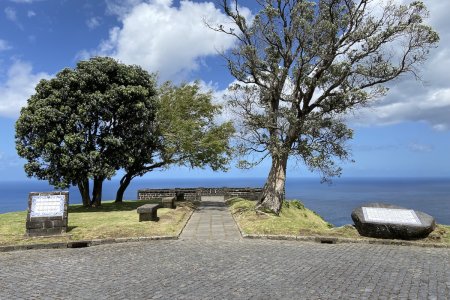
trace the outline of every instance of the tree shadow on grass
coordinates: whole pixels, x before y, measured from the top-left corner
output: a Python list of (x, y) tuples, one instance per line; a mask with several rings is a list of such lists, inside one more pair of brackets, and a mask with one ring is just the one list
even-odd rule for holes
[(136, 210), (140, 206), (147, 204), (160, 204), (162, 200), (158, 199), (152, 200), (141, 200), (125, 201), (121, 203), (117, 203), (108, 201), (106, 202), (102, 202), (102, 205), (98, 207), (85, 207), (81, 205), (70, 205), (68, 209), (68, 214), (75, 213), (87, 213), (104, 212), (108, 212), (129, 211)]
[(72, 230), (77, 228), (79, 226), (68, 226), (67, 228), (67, 232), (73, 231)]

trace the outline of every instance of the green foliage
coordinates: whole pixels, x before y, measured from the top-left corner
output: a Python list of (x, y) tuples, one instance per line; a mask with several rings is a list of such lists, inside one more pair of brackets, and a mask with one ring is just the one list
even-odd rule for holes
[(185, 165), (191, 168), (209, 166), (214, 170), (225, 170), (232, 153), (232, 149), (229, 143), (229, 139), (234, 132), (234, 128), (231, 122), (226, 122), (217, 126), (214, 119), (221, 113), (221, 107), (211, 103), (212, 94), (209, 92), (204, 93), (200, 91), (199, 83), (195, 83), (191, 85), (185, 84), (177, 87), (168, 82), (161, 86), (160, 90), (159, 103), (160, 107), (157, 114), (158, 124), (162, 133), (162, 141), (161, 143), (164, 147), (163, 159), (169, 164)]
[(129, 150), (141, 144), (139, 156), (149, 160), (157, 142), (155, 122), (156, 98), (155, 77), (139, 67), (121, 64), (111, 58), (97, 57), (89, 60), (78, 62), (76, 69), (65, 69), (50, 80), (41, 80), (36, 88), (36, 92), (28, 101), (28, 106), (22, 109), (21, 114), (16, 123), (16, 148), (19, 155), (27, 160), (25, 167), (27, 175), (46, 180), (56, 187), (64, 188), (70, 185), (79, 185), (91, 178), (96, 179), (98, 183), (113, 176), (117, 170), (133, 157)]
[(158, 89), (157, 106), (155, 125), (158, 132), (156, 149), (151, 159), (142, 158), (139, 154), (146, 151), (145, 145), (130, 145), (128, 163), (122, 165), (126, 172), (122, 180), (116, 198), (119, 203), (122, 199), (123, 193), (132, 179), (159, 168), (168, 168), (172, 165), (187, 166), (192, 168), (209, 166), (214, 170), (225, 170), (233, 152), (228, 140), (234, 132), (234, 128), (230, 122), (216, 124), (215, 117), (220, 114), (221, 107), (211, 103), (212, 94), (208, 92), (204, 93), (200, 91), (200, 87), (198, 83), (175, 86), (171, 82), (167, 82)]
[(301, 201), (297, 200), (284, 200), (283, 203), (283, 207), (288, 208), (295, 208), (301, 210), (305, 210), (305, 206), (304, 205)]
[(225, 170), (230, 158), (232, 150), (229, 144), (229, 138), (235, 131), (230, 122), (218, 125), (213, 121), (220, 112), (221, 106), (211, 104), (211, 93), (201, 93), (198, 83), (191, 85), (184, 84), (177, 87), (168, 82), (157, 90), (154, 76), (137, 66), (130, 66), (119, 63), (112, 58), (98, 57), (86, 61), (80, 61), (75, 69), (64, 69), (51, 80), (43, 80), (37, 85), (35, 94), (29, 99), (27, 107), (23, 108), (16, 124), (16, 148), (19, 155), (27, 160), (25, 167), (27, 175), (42, 179), (59, 188), (66, 188), (71, 185), (78, 185), (85, 205), (89, 204), (89, 178), (94, 180), (93, 201), (100, 205), (102, 184), (105, 179), (110, 179), (121, 167), (126, 173), (121, 181), (116, 200), (121, 201), (125, 190), (133, 178), (144, 174), (157, 168), (168, 167), (173, 164), (186, 165), (193, 168), (209, 166), (214, 170)]
[(154, 201), (125, 201), (119, 204), (106, 201), (100, 207), (92, 208), (88, 208), (78, 205), (69, 205), (68, 235), (41, 238), (37, 237), (29, 238), (25, 236), (25, 224), (27, 215), (27, 211), (3, 214), (0, 214), (0, 246), (11, 245), (36, 244), (45, 244), (57, 242), (65, 242), (85, 240), (125, 238), (152, 236), (174, 236), (178, 235), (188, 220), (193, 210), (188, 203), (182, 203), (178, 204), (176, 209), (160, 208), (158, 210), (159, 222), (139, 222), (139, 217), (136, 212), (136, 208), (144, 204), (150, 203)]
[(322, 218), (303, 206), (300, 202), (296, 200), (283, 202), (283, 208), (279, 215), (271, 213), (263, 213), (255, 211), (256, 202), (237, 198), (228, 203), (234, 216), (244, 233), (251, 234), (280, 234), (299, 235), (306, 231), (310, 234), (322, 233), (327, 234), (331, 225), (322, 219)]
[(350, 154), (347, 143), (352, 137), (352, 130), (347, 127), (343, 117), (354, 109), (369, 104), (372, 100), (384, 96), (387, 91), (385, 84), (407, 73), (417, 76), (417, 67), (428, 58), (430, 50), (438, 45), (439, 35), (424, 22), (429, 13), (422, 1), (415, 1), (407, 5), (399, 5), (394, 1), (378, 2), (369, 0), (353, 1), (308, 0), (304, 1), (278, 0), (258, 0), (259, 9), (252, 20), (247, 20), (240, 14), (238, 1), (220, 0), (222, 7), (235, 26), (211, 26), (214, 30), (236, 37), (238, 44), (228, 53), (224, 53), (230, 72), (239, 82), (230, 88), (229, 104), (234, 111), (240, 140), (237, 148), (242, 156), (240, 166), (247, 168), (259, 163), (267, 157), (272, 158), (272, 165), (259, 207), (268, 209), (278, 213), (281, 206), (287, 162), (290, 157), (296, 158), (310, 170), (320, 172), (324, 180), (341, 174), (341, 168), (336, 164), (336, 160), (350, 160)]
[[(357, 1), (312, 1), (268, 0), (258, 1), (260, 8), (251, 22), (243, 17), (232, 1), (222, 0), (222, 6), (237, 28), (219, 27), (217, 31), (236, 36), (239, 41), (237, 47), (225, 55), (231, 74), (239, 81), (231, 88), (230, 105), (235, 110), (241, 141), (239, 149), (244, 158), (253, 157), (253, 152), (264, 153), (276, 159), (292, 156), (297, 158), (310, 169), (320, 171), (326, 178), (339, 175), (342, 171), (335, 163), (335, 158), (346, 160), (350, 155), (345, 142), (352, 138), (352, 132), (340, 117), (355, 108), (385, 94), (387, 90), (383, 85), (405, 73), (417, 74), (416, 66), (426, 60), (430, 50), (438, 44), (439, 36), (432, 28), (424, 24), (428, 11), (422, 2), (416, 1), (408, 5), (398, 5), (394, 2), (387, 2), (377, 6), (375, 14), (372, 10), (375, 3), (369, 0)], [(243, 160), (240, 165), (248, 167), (260, 162)]]
[[(249, 234), (285, 235), (316, 236), (330, 236), (360, 239), (372, 239), (360, 236), (356, 229), (353, 225), (346, 225), (339, 227), (335, 227), (331, 224), (327, 222), (315, 212), (305, 207), (297, 200), (283, 202), (283, 208), (279, 215), (273, 214), (260, 213), (255, 211), (255, 201), (251, 201), (237, 198), (226, 201), (235, 219), (244, 233)], [(425, 239), (420, 242), (429, 243), (434, 243), (450, 245), (450, 226), (446, 225), (438, 224), (435, 230)]]

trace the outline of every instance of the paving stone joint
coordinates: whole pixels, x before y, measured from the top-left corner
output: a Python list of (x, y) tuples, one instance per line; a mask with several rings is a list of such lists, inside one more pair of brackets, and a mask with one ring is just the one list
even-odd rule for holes
[[(268, 235), (256, 236), (247, 234), (243, 240), (237, 226), (222, 199), (210, 198), (204, 200), (193, 214), (179, 237), (152, 237), (109, 239), (73, 242), (69, 248), (62, 243), (49, 244), (45, 246), (67, 249), (39, 249), (35, 251), (18, 251), (0, 254), (0, 299), (300, 299), (450, 299), (450, 250), (443, 248), (400, 247), (388, 244), (350, 243), (339, 243), (345, 239), (290, 236), (281, 237)], [(85, 245), (98, 247), (81, 247)]]

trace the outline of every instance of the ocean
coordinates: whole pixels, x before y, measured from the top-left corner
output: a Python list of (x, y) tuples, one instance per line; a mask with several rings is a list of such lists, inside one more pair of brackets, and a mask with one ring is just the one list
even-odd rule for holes
[[(319, 179), (307, 178), (288, 178), (286, 185), (286, 195), (288, 199), (297, 199), (303, 202), (306, 207), (315, 211), (327, 221), (336, 226), (340, 226), (353, 223), (350, 216), (353, 209), (365, 203), (372, 202), (384, 202), (422, 211), (431, 215), (441, 224), (450, 224), (450, 179), (423, 179), (399, 178), (391, 179), (347, 178), (335, 179), (332, 184), (321, 184)], [(138, 189), (147, 188), (217, 187), (260, 187), (264, 184), (265, 178), (219, 178), (169, 179), (134, 179), (125, 193), (124, 199), (136, 199)], [(22, 182), (0, 182), (0, 213), (18, 211), (27, 209), (28, 192), (41, 192), (54, 190), (44, 181), (29, 180)], [(118, 186), (118, 181), (108, 181), (104, 183), (103, 200), (113, 200)], [(70, 204), (82, 203), (77, 187), (70, 187)]]

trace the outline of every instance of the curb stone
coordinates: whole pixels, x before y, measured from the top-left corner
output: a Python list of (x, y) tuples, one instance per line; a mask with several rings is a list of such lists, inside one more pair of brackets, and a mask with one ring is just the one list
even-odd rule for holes
[(171, 236), (161, 236), (139, 237), (112, 238), (102, 239), (82, 240), (65, 242), (33, 244), (24, 245), (4, 246), (0, 246), (0, 253), (5, 252), (32, 250), (52, 249), (56, 249), (77, 248), (111, 244), (134, 242), (141, 242), (157, 240), (177, 240), (186, 226), (192, 216), (194, 211), (192, 210), (189, 215), (183, 227), (175, 235)]
[(191, 218), (194, 213), (195, 209), (194, 207), (194, 209), (190, 211), (190, 214), (187, 219), (183, 226), (178, 233), (177, 232), (176, 238), (179, 239), (181, 235)]
[(279, 240), (309, 242), (313, 242), (325, 244), (342, 244), (346, 243), (369, 244), (385, 245), (408, 246), (413, 246), (425, 248), (445, 248), (450, 249), (450, 245), (433, 243), (427, 243), (411, 241), (394, 240), (390, 240), (376, 239), (372, 240), (352, 238), (345, 238), (325, 236), (306, 236), (284, 235), (267, 235), (245, 234), (241, 233), (243, 238), (248, 239), (260, 239)]
[(115, 244), (133, 242), (137, 242), (159, 240), (177, 240), (179, 236), (173, 235), (175, 236), (159, 236), (143, 237), (127, 238), (107, 239), (103, 239), (85, 240), (65, 242), (60, 243), (44, 244), (14, 245), (16, 246), (0, 246), (0, 253), (5, 252), (19, 251), (28, 250), (56, 249), (76, 248), (96, 246), (100, 245)]
[[(445, 248), (450, 249), (450, 245), (433, 243), (425, 243), (421, 242), (397, 240), (371, 239), (344, 238), (328, 236), (306, 236), (284, 235), (267, 235), (245, 234), (233, 214), (231, 214), (238, 228), (239, 232), (244, 239), (257, 239), (280, 240), (290, 241), (313, 242), (327, 244), (339, 244), (348, 243), (369, 244), (386, 245), (409, 246), (413, 246), (427, 248)], [(191, 211), (184, 225), (176, 235), (169, 236), (136, 237), (109, 239), (98, 239), (74, 241), (57, 243), (41, 244), (18, 245), (10, 246), (0, 246), (0, 253), (5, 252), (31, 250), (56, 249), (77, 248), (77, 244), (83, 247), (132, 242), (138, 242), (158, 240), (177, 240), (180, 236), (195, 211)]]
[(313, 242), (325, 244), (339, 244), (348, 243), (369, 244), (386, 245), (409, 246), (413, 246), (425, 248), (445, 248), (450, 249), (450, 245), (445, 244), (431, 243), (427, 243), (412, 241), (401, 240), (379, 239), (365, 239), (349, 238), (345, 238), (330, 236), (307, 236), (285, 235), (268, 235), (248, 234), (244, 233), (241, 227), (237, 221), (234, 214), (230, 212), (237, 226), (242, 238), (247, 239), (260, 239), (279, 240), (309, 242)]

